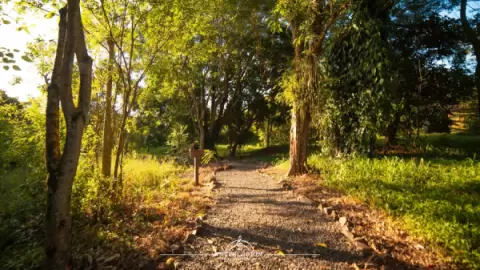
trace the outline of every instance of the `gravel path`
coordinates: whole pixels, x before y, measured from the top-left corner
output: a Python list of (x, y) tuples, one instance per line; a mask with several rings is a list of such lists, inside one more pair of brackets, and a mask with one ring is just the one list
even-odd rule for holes
[(337, 224), (323, 215), (315, 206), (308, 202), (299, 200), (290, 192), (281, 190), (273, 180), (256, 172), (254, 163), (233, 163), (233, 170), (216, 173), (220, 186), (216, 191), (216, 203), (212, 208), (191, 244), (187, 245), (186, 251), (197, 255), (187, 258), (179, 264), (179, 269), (352, 269), (353, 262), (359, 265), (367, 259), (363, 255), (354, 250), (340, 232)]

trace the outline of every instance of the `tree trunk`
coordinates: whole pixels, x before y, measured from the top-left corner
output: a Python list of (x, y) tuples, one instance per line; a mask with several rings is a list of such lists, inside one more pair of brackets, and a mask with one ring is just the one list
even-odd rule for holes
[[(309, 131), (310, 119), (309, 105), (304, 96), (305, 84), (302, 78), (302, 59), (303, 49), (302, 44), (295, 44), (294, 60), (295, 76), (298, 89), (295, 89), (295, 97), (294, 104), (292, 108), (292, 114), (290, 134), (290, 166), (287, 176), (295, 175), (307, 173), (307, 148)], [(294, 39), (297, 37), (297, 32), (298, 30), (296, 25), (292, 25), (291, 31)]]
[(310, 114), (308, 108), (301, 109), (294, 105), (292, 109), (292, 119), (290, 133), (290, 167), (288, 173), (289, 176), (307, 173), (307, 146), (308, 142), (310, 118)]
[(120, 128), (117, 150), (115, 162), (114, 173), (114, 183), (113, 188), (115, 192), (118, 185), (122, 186), (122, 183), (118, 183), (120, 182), (120, 178), (118, 177), (119, 167), (121, 160), (121, 156), (124, 150), (125, 142), (125, 137), (126, 133), (125, 128), (127, 117), (126, 111), (124, 111), (124, 114), (122, 118), (122, 122)]
[(200, 125), (199, 132), (199, 137), (200, 137), (199, 139), (200, 149), (205, 149), (205, 130), (203, 126), (204, 125)]
[(108, 49), (108, 65), (107, 86), (107, 90), (105, 94), (105, 114), (103, 128), (103, 138), (102, 161), (102, 173), (104, 177), (110, 177), (112, 170), (112, 150), (113, 146), (112, 113), (112, 101), (113, 75), (112, 73), (113, 61), (115, 61), (115, 47), (111, 37), (107, 39)]
[(396, 143), (396, 135), (398, 130), (398, 126), (400, 122), (400, 113), (395, 113), (395, 117), (392, 123), (389, 124), (387, 128), (387, 139), (385, 145), (388, 146), (395, 145)]
[(112, 106), (113, 70), (113, 63), (115, 55), (114, 48), (114, 43), (111, 36), (107, 41), (109, 53), (108, 72), (106, 91), (105, 104), (104, 125), (103, 138), (102, 161), (102, 173), (104, 177), (110, 177), (111, 173), (112, 154), (113, 142), (112, 116)]
[(236, 156), (236, 152), (238, 145), (239, 144), (235, 143), (231, 145), (230, 150), (229, 156), (231, 157), (235, 157)]
[(270, 144), (271, 125), (271, 121), (268, 117), (265, 122), (265, 126), (264, 127), (265, 131), (264, 138), (264, 146), (268, 148)]
[(480, 61), (480, 55), (478, 55), (477, 58), (477, 64), (475, 74), (475, 83), (477, 90), (477, 114), (479, 118), (480, 116), (480, 65), (478, 64)]
[[(69, 0), (66, 7), (60, 9), (59, 31), (56, 54), (51, 83), (48, 88), (46, 115), (46, 163), (48, 174), (47, 182), (48, 186), (46, 218), (46, 234), (45, 249), (46, 259), (45, 263), (46, 269), (65, 269), (70, 268), (71, 260), (71, 207), (70, 203), (73, 183), (76, 173), (80, 153), (83, 131), (88, 119), (91, 95), (92, 60), (87, 52), (79, 5), (79, 0)], [(80, 73), (80, 85), (77, 106), (74, 105), (72, 91), (72, 68), (75, 53)], [(67, 128), (65, 145), (62, 154), (60, 154), (59, 127), (59, 103), (61, 104)]]

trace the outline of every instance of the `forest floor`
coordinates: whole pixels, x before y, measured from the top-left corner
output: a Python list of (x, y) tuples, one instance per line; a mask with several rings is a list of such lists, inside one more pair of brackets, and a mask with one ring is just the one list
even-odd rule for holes
[(218, 172), (216, 178), (219, 187), (215, 190), (214, 203), (192, 240), (186, 243), (184, 252), (191, 256), (173, 257), (166, 262), (174, 261), (178, 269), (403, 269), (448, 268), (437, 264), (433, 267), (425, 264), (421, 257), (431, 258), (433, 254), (425, 249), (415, 253), (405, 252), (408, 260), (375, 251), (358, 250), (342, 233), (339, 222), (319, 210), (316, 202), (324, 194), (317, 189), (315, 201), (301, 195), (297, 192), (283, 190), (272, 177), (262, 172), (260, 164), (251, 162), (234, 162), (233, 170)]

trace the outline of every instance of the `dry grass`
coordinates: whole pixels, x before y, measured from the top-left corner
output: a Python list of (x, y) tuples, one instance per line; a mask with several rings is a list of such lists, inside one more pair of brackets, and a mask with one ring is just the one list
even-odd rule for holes
[(182, 253), (183, 243), (190, 233), (197, 228), (196, 216), (205, 214), (211, 202), (211, 190), (204, 186), (195, 186), (191, 177), (193, 169), (166, 162), (159, 162), (153, 159), (126, 159), (124, 170), (124, 184), (122, 200), (114, 205), (113, 210), (106, 219), (100, 222), (93, 222), (91, 226), (76, 227), (74, 234), (75, 269), (83, 269), (95, 265), (99, 268), (115, 267), (117, 269), (138, 269), (144, 267), (150, 267), (154, 269), (167, 258), (160, 254), (171, 253)]

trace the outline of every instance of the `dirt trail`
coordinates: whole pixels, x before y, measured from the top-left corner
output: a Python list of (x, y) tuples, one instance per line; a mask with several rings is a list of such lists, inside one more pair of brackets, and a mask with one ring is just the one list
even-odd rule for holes
[(201, 228), (193, 240), (191, 244), (187, 244), (186, 251), (196, 255), (185, 258), (179, 265), (179, 269), (352, 269), (353, 262), (360, 266), (367, 258), (355, 250), (341, 233), (337, 223), (326, 217), (310, 202), (300, 200), (290, 192), (284, 191), (271, 179), (256, 172), (255, 164), (247, 163), (233, 163), (234, 169), (217, 173), (217, 179), (221, 186), (216, 191), (216, 203), (209, 212)]

